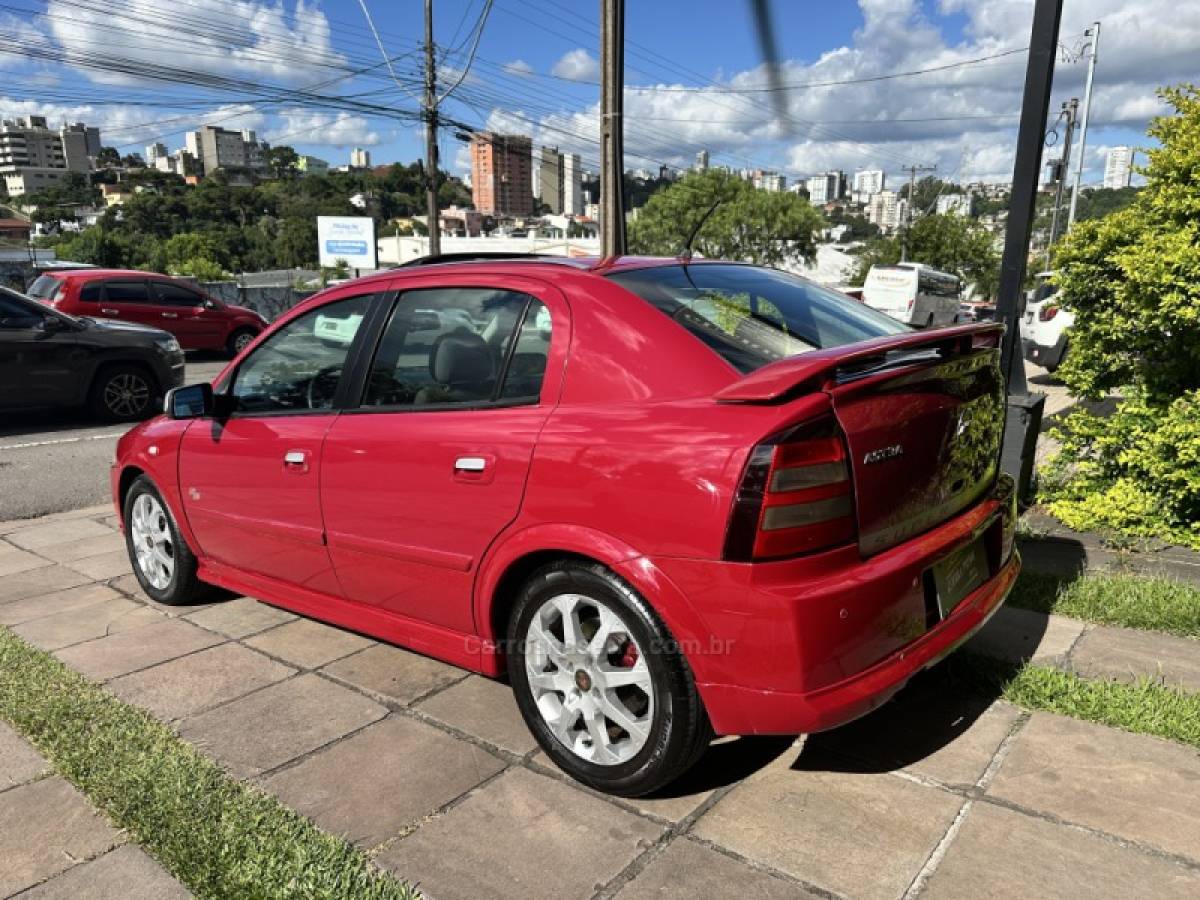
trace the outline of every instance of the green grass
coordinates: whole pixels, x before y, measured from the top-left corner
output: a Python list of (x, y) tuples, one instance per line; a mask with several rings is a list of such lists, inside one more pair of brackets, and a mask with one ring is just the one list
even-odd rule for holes
[(83, 791), (93, 803), (200, 898), (367, 898), (371, 900), (408, 900), (419, 896), (415, 889), (378, 870), (359, 849), (323, 831), (264, 792), (235, 779), (161, 723), (64, 666), (49, 654), (31, 647), (6, 628), (0, 627), (0, 715), (39, 749), (57, 771)]
[(1187, 637), (1200, 637), (1200, 587), (1166, 578), (1120, 574), (1116, 575), (1088, 574), (1067, 583), (1054, 576), (1035, 572), (1022, 572), (1008, 600), (1010, 605), (1040, 612), (1053, 613), (1100, 624), (1164, 632)]
[(1189, 693), (1150, 679), (1142, 679), (1135, 683), (1103, 679), (1087, 679), (1059, 669), (1036, 665), (1017, 665), (972, 654), (963, 654), (950, 660), (955, 675), (987, 696), (999, 695), (1013, 704), (1029, 710), (1052, 712), (1133, 732), (1165, 738), (1200, 748), (1200, 694)]

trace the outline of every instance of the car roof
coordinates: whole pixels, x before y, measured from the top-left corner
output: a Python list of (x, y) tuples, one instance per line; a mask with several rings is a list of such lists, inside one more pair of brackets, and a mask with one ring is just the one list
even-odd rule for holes
[(174, 277), (160, 273), (129, 269), (87, 268), (89, 269), (75, 269), (45, 273), (57, 278), (70, 279), (105, 277), (134, 276), (148, 278), (172, 279)]
[(394, 268), (379, 271), (354, 280), (355, 285), (409, 275), (418, 276), (428, 272), (449, 270), (458, 271), (543, 271), (567, 268), (580, 273), (608, 275), (618, 271), (674, 265), (699, 265), (719, 263), (730, 265), (743, 265), (743, 263), (717, 259), (685, 259), (677, 257), (626, 256), (614, 257), (572, 257), (528, 254), (509, 256), (496, 255), (449, 254), (435, 259), (421, 258)]

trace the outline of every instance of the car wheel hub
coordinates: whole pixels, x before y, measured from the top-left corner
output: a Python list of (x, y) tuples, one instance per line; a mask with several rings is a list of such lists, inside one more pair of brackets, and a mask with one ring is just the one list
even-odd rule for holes
[(166, 512), (158, 499), (149, 494), (142, 494), (134, 501), (129, 524), (138, 567), (141, 573), (154, 588), (162, 590), (169, 586), (174, 572), (173, 538)]
[(546, 601), (533, 616), (526, 632), (525, 663), (530, 692), (546, 725), (559, 742), (577, 756), (598, 765), (616, 765), (629, 761), (642, 750), (650, 736), (655, 712), (653, 683), (645, 658), (619, 614), (585, 595), (561, 594)]
[(114, 414), (120, 416), (134, 416), (140, 414), (148, 404), (150, 397), (150, 388), (145, 380), (135, 374), (121, 374), (111, 379), (104, 387), (104, 401), (107, 408)]

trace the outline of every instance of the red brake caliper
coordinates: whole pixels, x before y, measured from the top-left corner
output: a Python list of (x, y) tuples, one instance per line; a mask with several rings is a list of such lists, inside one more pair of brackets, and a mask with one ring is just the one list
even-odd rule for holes
[(632, 640), (627, 640), (619, 661), (620, 666), (630, 668), (634, 667), (638, 661), (639, 655), (637, 647)]

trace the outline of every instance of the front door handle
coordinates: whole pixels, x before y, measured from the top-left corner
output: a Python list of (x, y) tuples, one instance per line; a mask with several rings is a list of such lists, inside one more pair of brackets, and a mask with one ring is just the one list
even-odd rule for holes
[(179, 314), (173, 312), (165, 312), (161, 313), (162, 318), (177, 319)]
[(118, 309), (106, 308), (101, 308), (101, 312), (106, 315), (119, 315), (120, 313)]
[(487, 460), (481, 457), (464, 456), (455, 460), (455, 472), (480, 473), (486, 469), (487, 464)]
[(308, 471), (308, 452), (301, 450), (290, 450), (285, 453), (283, 460), (284, 464), (284, 468), (288, 471), (303, 473)]

